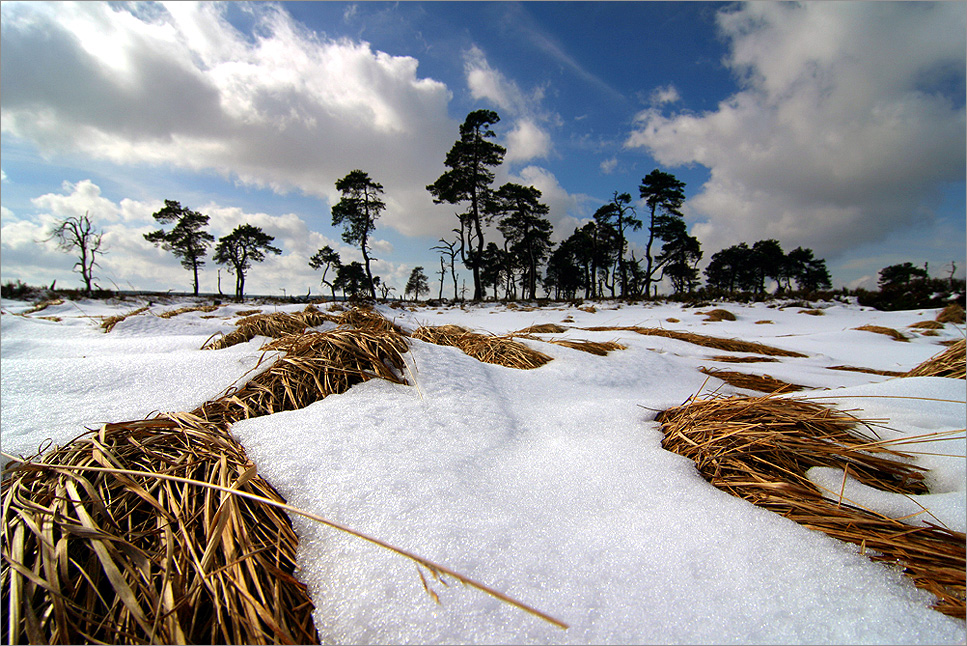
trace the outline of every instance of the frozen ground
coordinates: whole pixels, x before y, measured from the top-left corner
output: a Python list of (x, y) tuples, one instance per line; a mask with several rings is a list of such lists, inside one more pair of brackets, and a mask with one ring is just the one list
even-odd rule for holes
[[(695, 308), (604, 304), (591, 313), (574, 307), (510, 308), (501, 305), (379, 310), (406, 328), (453, 323), (496, 334), (555, 322), (573, 328), (555, 337), (620, 342), (628, 347), (603, 357), (537, 341), (525, 341), (555, 359), (537, 370), (521, 371), (480, 363), (453, 349), (410, 340), (408, 386), (373, 380), (303, 409), (240, 422), (232, 428), (264, 475), (291, 503), (426, 557), (513, 596), (571, 625), (567, 632), (450, 580), (447, 587), (426, 575), (441, 604), (426, 594), (413, 562), (298, 517), (300, 576), (309, 586), (317, 607), (316, 622), (324, 643), (964, 643), (965, 623), (930, 610), (932, 595), (919, 591), (893, 567), (870, 562), (853, 548), (719, 491), (701, 479), (690, 461), (662, 450), (654, 411), (681, 403), (700, 389), (737, 392), (698, 371), (701, 365), (767, 375), (811, 387), (808, 396), (884, 421), (897, 437), (965, 428), (965, 381), (939, 378), (894, 378), (828, 369), (835, 364), (903, 372), (943, 350), (937, 341), (964, 338), (964, 326), (946, 325), (937, 336), (923, 336), (908, 325), (936, 317), (937, 310), (880, 312), (853, 305), (824, 303), (824, 316), (805, 315), (800, 309), (724, 304), (738, 320), (706, 323)], [(61, 444), (98, 423), (141, 418), (155, 411), (194, 409), (267, 360), (259, 350), (264, 338), (216, 352), (198, 349), (212, 333), (231, 331), (239, 309), (298, 311), (303, 306), (235, 305), (163, 319), (156, 315), (189, 303), (157, 305), (103, 333), (99, 317), (131, 311), (143, 303), (70, 302), (22, 317), (29, 304), (4, 300), (0, 349), (2, 451), (29, 456), (48, 440)], [(922, 450), (953, 455), (917, 458), (930, 472), (931, 494), (912, 501), (848, 483), (846, 496), (898, 518), (926, 506), (937, 522), (965, 531), (965, 445), (962, 434)], [(667, 338), (622, 331), (590, 332), (579, 326), (655, 326), (764, 343), (808, 355), (769, 363), (726, 364), (711, 359), (728, 353)], [(868, 324), (897, 328), (911, 338), (907, 343), (853, 328)], [(816, 469), (810, 474), (818, 483), (842, 485), (842, 473)]]

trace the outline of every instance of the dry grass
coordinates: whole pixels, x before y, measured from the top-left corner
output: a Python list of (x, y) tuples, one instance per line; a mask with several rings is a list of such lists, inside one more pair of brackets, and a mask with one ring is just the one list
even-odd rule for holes
[(376, 311), (367, 307), (355, 307), (342, 313), (337, 320), (339, 324), (360, 329), (384, 331), (393, 331), (398, 333), (402, 333), (401, 328), (384, 317)]
[(158, 315), (160, 318), (167, 319), (185, 313), (197, 311), (206, 312), (206, 313), (214, 311), (222, 305), (209, 305), (207, 306), (187, 306), (164, 312)]
[(967, 378), (967, 353), (965, 349), (967, 342), (962, 338), (942, 352), (922, 363), (903, 375), (908, 377), (917, 376), (932, 376), (962, 379)]
[(308, 328), (317, 326), (327, 322), (339, 322), (342, 318), (321, 312), (310, 304), (302, 312), (291, 314), (281, 312), (251, 315), (239, 320), (234, 331), (216, 338), (212, 337), (202, 346), (206, 349), (218, 350), (249, 341), (256, 336), (266, 336), (276, 338), (289, 334), (301, 333)]
[(662, 447), (693, 460), (702, 476), (714, 486), (833, 537), (860, 545), (870, 559), (900, 564), (917, 585), (939, 597), (934, 607), (947, 615), (963, 618), (965, 585), (964, 534), (936, 526), (912, 526), (851, 504), (848, 500), (829, 501), (805, 473), (813, 465), (839, 468), (863, 483), (887, 491), (906, 494), (927, 493), (920, 468), (900, 461), (910, 457), (890, 449), (888, 441), (871, 441), (858, 430), (868, 425), (844, 413), (809, 402), (768, 396), (695, 399), (658, 415), (665, 436)]
[(760, 321), (755, 321), (755, 324), (759, 325), (766, 324), (773, 324), (775, 323), (771, 320), (758, 320)]
[(797, 313), (810, 315), (815, 316), (821, 316), (825, 315), (825, 311), (821, 309), (803, 309), (798, 311)]
[(733, 363), (747, 363), (770, 362), (775, 362), (779, 360), (777, 358), (765, 356), (742, 356), (720, 355), (711, 357), (711, 360), (720, 362)]
[(938, 321), (926, 320), (910, 324), (912, 325), (907, 326), (911, 328), (933, 330), (942, 329), (946, 326)]
[(480, 361), (518, 369), (534, 369), (548, 363), (552, 358), (512, 339), (512, 335), (499, 336), (479, 334), (457, 325), (445, 325), (441, 326), (424, 326), (419, 328), (412, 334), (412, 338), (435, 344), (457, 347), (468, 355)]
[(232, 488), (281, 501), (277, 492), (255, 472), (242, 447), (229, 436), (189, 415), (183, 414), (108, 425), (9, 473), (3, 480), (3, 546), (2, 593), (7, 643), (319, 643), (312, 617), (313, 606), (304, 586), (293, 577), (297, 539), (287, 516), (280, 509), (223, 493), (164, 480), (93, 470), (100, 468), (137, 470), (182, 477)]
[(897, 371), (882, 370), (842, 365), (828, 367), (827, 369), (833, 370), (848, 371), (892, 377), (903, 376), (905, 373)]
[(250, 309), (248, 310), (242, 310), (235, 312), (235, 316), (241, 317), (245, 317), (254, 315), (262, 313), (262, 309)]
[(723, 309), (714, 309), (704, 313), (707, 317), (704, 321), (708, 322), (731, 321), (735, 321), (736, 319), (735, 315), (727, 310)]
[(699, 370), (707, 375), (715, 377), (735, 387), (766, 393), (776, 393), (803, 390), (805, 386), (785, 382), (767, 375), (758, 375), (703, 367)]
[(742, 341), (735, 339), (725, 339), (692, 333), (680, 332), (655, 328), (633, 328), (637, 333), (645, 335), (663, 336), (677, 339), (705, 347), (728, 351), (753, 353), (771, 356), (796, 357), (800, 358), (807, 356), (800, 353), (753, 342)]
[(51, 306), (55, 306), (63, 304), (65, 301), (59, 298), (44, 300), (37, 303), (27, 310), (22, 313), (22, 315), (32, 314), (43, 310)]
[(587, 340), (573, 339), (545, 339), (536, 337), (529, 335), (520, 335), (524, 338), (558, 345), (600, 356), (606, 356), (610, 351), (627, 349), (627, 347), (619, 343), (611, 341), (597, 342)]
[(283, 351), (285, 355), (269, 368), (239, 388), (231, 390), (223, 396), (200, 407), (192, 414), (215, 423), (231, 423), (242, 419), (302, 408), (331, 394), (343, 393), (353, 385), (374, 378), (381, 378), (397, 383), (406, 383), (404, 377), (405, 364), (402, 354), (408, 350), (405, 338), (397, 332), (372, 329), (339, 329), (326, 332), (307, 332), (288, 335), (264, 345), (263, 350)]
[(680, 320), (676, 318), (673, 317), (665, 318), (666, 322), (672, 323), (676, 323), (680, 322)]
[(952, 323), (961, 324), (965, 323), (965, 311), (963, 307), (956, 303), (952, 303), (946, 307), (937, 315), (936, 320), (942, 323)]
[(518, 331), (513, 334), (517, 335), (524, 334), (547, 333), (561, 333), (565, 332), (569, 329), (568, 327), (552, 323), (534, 325)]
[(892, 328), (874, 325), (864, 325), (853, 329), (862, 331), (866, 331), (888, 336), (898, 341), (908, 342), (910, 340), (900, 332)]
[(148, 310), (148, 307), (141, 307), (127, 313), (103, 318), (101, 325), (102, 329), (107, 333), (111, 331), (119, 323), (129, 317), (140, 314)]

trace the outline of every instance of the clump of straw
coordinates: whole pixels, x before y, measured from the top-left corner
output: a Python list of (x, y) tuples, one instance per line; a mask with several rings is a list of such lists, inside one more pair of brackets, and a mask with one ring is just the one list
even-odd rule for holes
[(545, 324), (534, 325), (516, 332), (517, 335), (525, 334), (546, 333), (561, 333), (565, 332), (569, 329), (568, 327), (552, 323), (547, 323)]
[(50, 306), (62, 305), (65, 301), (59, 298), (40, 301), (27, 310), (22, 313), (23, 315), (32, 314), (43, 310)]
[(125, 314), (111, 316), (103, 318), (101, 325), (102, 329), (107, 333), (111, 331), (119, 323), (129, 317), (140, 314), (148, 310), (148, 307), (141, 307)]
[(793, 351), (778, 348), (762, 344), (734, 339), (725, 339), (692, 333), (681, 332), (656, 328), (633, 328), (638, 334), (669, 337), (706, 347), (728, 351), (754, 353), (770, 356), (797, 357), (805, 357), (806, 355)]
[[(281, 501), (279, 494), (256, 473), (240, 444), (191, 415), (181, 414), (108, 425), (44, 456), (39, 462), (20, 464), (3, 479), (3, 540), (2, 599), (7, 643), (319, 643), (312, 617), (313, 605), (304, 586), (293, 577), (297, 539), (287, 516), (279, 509), (208, 489), (150, 477), (153, 472), (223, 486)], [(151, 472), (145, 477), (116, 473), (123, 469)]]
[(457, 325), (444, 325), (442, 326), (424, 326), (419, 328), (412, 334), (412, 338), (431, 343), (457, 347), (468, 355), (480, 361), (518, 369), (530, 369), (537, 368), (551, 361), (550, 357), (514, 340), (509, 336), (500, 336), (479, 334)]
[(398, 333), (402, 333), (401, 328), (397, 325), (384, 317), (376, 311), (366, 306), (360, 306), (344, 312), (339, 316), (338, 321), (341, 325), (345, 325), (359, 329), (382, 331), (393, 331)]
[(893, 371), (841, 365), (829, 366), (827, 369), (833, 370), (859, 372), (860, 373), (870, 374), (895, 377), (898, 376), (902, 376), (907, 373), (897, 371)]
[(907, 327), (914, 328), (932, 330), (942, 329), (945, 327), (943, 323), (933, 320), (926, 320), (911, 324)]
[(917, 376), (932, 376), (962, 379), (967, 378), (967, 353), (965, 349), (967, 341), (961, 339), (940, 353), (920, 364), (902, 376), (910, 377)]
[(770, 362), (775, 362), (779, 360), (775, 358), (767, 356), (743, 356), (721, 355), (717, 355), (710, 358), (714, 361), (732, 363), (747, 363)]
[(942, 323), (954, 323), (961, 324), (965, 323), (965, 311), (963, 307), (956, 303), (952, 303), (947, 306), (937, 315), (936, 320)]
[(928, 493), (921, 468), (902, 462), (911, 456), (889, 449), (890, 441), (872, 441), (858, 430), (871, 425), (842, 412), (806, 401), (766, 395), (761, 397), (693, 398), (684, 405), (664, 411), (657, 417), (664, 433), (663, 448), (693, 459), (701, 475), (714, 486), (833, 537), (861, 545), (871, 559), (899, 563), (916, 584), (939, 597), (935, 609), (953, 616), (964, 618), (964, 534), (933, 525), (914, 527), (852, 504), (840, 494), (838, 500), (829, 500), (805, 474), (813, 465), (838, 468), (861, 482), (885, 491), (908, 494)]
[(730, 321), (735, 321), (736, 319), (735, 315), (727, 310), (723, 309), (714, 309), (704, 313), (707, 317), (704, 321), (709, 322)]
[(805, 314), (815, 316), (821, 316), (825, 315), (825, 311), (821, 309), (802, 309), (797, 312), (800, 314)]
[(408, 349), (405, 338), (394, 331), (339, 329), (326, 332), (308, 332), (285, 336), (264, 346), (263, 350), (276, 350), (286, 353), (276, 363), (241, 387), (197, 409), (194, 414), (205, 419), (222, 423), (288, 410), (298, 410), (329, 395), (343, 393), (353, 385), (374, 378), (382, 378), (397, 383), (404, 383), (405, 362), (402, 356)]
[(208, 305), (206, 306), (187, 306), (163, 312), (157, 316), (161, 318), (166, 319), (185, 313), (196, 311), (206, 312), (206, 313), (214, 311), (222, 305)]
[(302, 312), (291, 314), (280, 312), (265, 314), (257, 314), (246, 317), (238, 321), (235, 330), (218, 338), (209, 339), (203, 347), (207, 349), (221, 349), (249, 341), (256, 336), (265, 336), (277, 338), (287, 334), (300, 333), (308, 328), (318, 326), (328, 321), (333, 322), (339, 322), (339, 318), (321, 312), (309, 304)]
[(735, 387), (766, 393), (773, 393), (797, 391), (806, 387), (790, 383), (774, 378), (769, 375), (758, 375), (703, 367), (699, 370), (707, 375), (713, 376)]
[(865, 325), (852, 329), (871, 332), (889, 336), (895, 340), (898, 341), (908, 342), (910, 340), (900, 332), (894, 329), (883, 326), (873, 325)]
[(610, 352), (616, 350), (623, 350), (627, 347), (614, 341), (596, 342), (587, 340), (575, 339), (544, 339), (529, 335), (519, 335), (523, 338), (559, 345), (599, 356), (605, 356)]

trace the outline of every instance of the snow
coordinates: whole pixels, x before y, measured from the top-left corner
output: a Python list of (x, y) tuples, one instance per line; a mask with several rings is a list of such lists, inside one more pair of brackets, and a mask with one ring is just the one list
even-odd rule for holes
[[(883, 422), (882, 437), (901, 437), (964, 429), (965, 381), (936, 378), (901, 378), (827, 369), (837, 364), (902, 372), (944, 350), (937, 341), (964, 338), (964, 326), (948, 324), (935, 337), (916, 333), (908, 325), (936, 317), (937, 310), (881, 312), (854, 305), (824, 303), (824, 316), (801, 315), (801, 307), (718, 304), (736, 314), (737, 321), (705, 322), (696, 309), (673, 304), (641, 305), (595, 303), (596, 313), (563, 306), (534, 309), (493, 305), (379, 310), (407, 329), (449, 323), (500, 334), (546, 322), (574, 328), (552, 337), (619, 342), (628, 347), (602, 357), (538, 341), (524, 341), (555, 359), (537, 370), (523, 371), (477, 362), (458, 350), (412, 340), (406, 357), (408, 386), (373, 380), (302, 409), (244, 421), (232, 428), (263, 475), (293, 504), (449, 567), (570, 624), (566, 631), (449, 579), (446, 586), (423, 573), (441, 603), (426, 595), (414, 562), (296, 515), (292, 520), (300, 536), (299, 573), (316, 602), (316, 623), (324, 643), (964, 643), (965, 623), (929, 609), (934, 597), (916, 588), (895, 567), (869, 561), (859, 550), (717, 490), (702, 479), (689, 460), (663, 450), (654, 411), (680, 404), (701, 389), (743, 393), (697, 371), (702, 366), (762, 374), (810, 386), (809, 397)], [(249, 303), (161, 319), (156, 314), (187, 303), (159, 304), (103, 333), (96, 317), (131, 311), (142, 303), (70, 302), (22, 317), (29, 304), (5, 300), (0, 351), (3, 452), (30, 455), (48, 438), (62, 444), (99, 422), (135, 419), (156, 411), (191, 409), (274, 360), (258, 350), (264, 338), (215, 352), (199, 350), (210, 334), (232, 330), (235, 312), (256, 307)], [(908, 522), (936, 521), (963, 532), (966, 504), (964, 432), (906, 450), (954, 455), (918, 455), (916, 462), (929, 470), (930, 495), (908, 497), (871, 490), (833, 469), (811, 469), (813, 482), (860, 504), (897, 517), (921, 512)], [(807, 354), (770, 363), (717, 364), (711, 358), (731, 353), (631, 331), (585, 331), (578, 326), (632, 326), (659, 327), (763, 343)], [(892, 327), (911, 337), (908, 343), (853, 328), (868, 324)], [(263, 311), (299, 311), (303, 305), (262, 306)]]

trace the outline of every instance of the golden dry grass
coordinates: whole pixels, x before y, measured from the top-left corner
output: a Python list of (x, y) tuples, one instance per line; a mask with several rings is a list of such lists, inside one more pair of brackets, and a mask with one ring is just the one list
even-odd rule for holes
[(305, 588), (293, 576), (297, 538), (285, 513), (274, 507), (170, 481), (98, 471), (105, 468), (155, 472), (233, 488), (281, 501), (277, 492), (255, 472), (242, 447), (229, 436), (191, 416), (180, 414), (108, 425), (5, 474), (3, 482), (3, 544), (2, 597), (6, 643), (221, 643), (226, 644), (319, 643), (312, 617), (313, 607)]
[(874, 369), (841, 365), (831, 366), (827, 367), (827, 369), (833, 370), (858, 372), (861, 373), (895, 377), (898, 376), (903, 376), (905, 373), (898, 371), (894, 371)]
[(674, 331), (657, 328), (631, 328), (639, 334), (669, 337), (706, 347), (728, 351), (754, 353), (770, 356), (797, 357), (801, 358), (807, 356), (800, 353), (753, 342), (749, 342), (736, 339), (726, 339), (692, 333)]
[(942, 323), (954, 323), (961, 324), (965, 323), (965, 311), (963, 307), (956, 303), (952, 303), (947, 306), (937, 315), (936, 320)]
[(684, 405), (664, 411), (657, 417), (664, 433), (663, 448), (692, 459), (701, 475), (714, 486), (833, 537), (860, 545), (871, 559), (900, 564), (917, 585), (939, 597), (934, 607), (947, 615), (964, 618), (965, 581), (964, 534), (933, 525), (912, 526), (851, 504), (849, 500), (830, 501), (805, 475), (812, 466), (836, 467), (863, 483), (885, 491), (907, 494), (927, 494), (922, 469), (904, 462), (910, 456), (890, 449), (890, 441), (873, 441), (859, 430), (871, 426), (842, 412), (810, 402), (767, 395), (760, 397), (737, 396), (702, 399), (693, 398)]
[(926, 320), (911, 324), (907, 327), (921, 329), (933, 330), (942, 329), (945, 327), (944, 324), (938, 321), (930, 320)]
[(199, 417), (216, 423), (231, 423), (242, 419), (302, 408), (331, 394), (343, 393), (353, 385), (374, 378), (381, 378), (396, 383), (404, 383), (405, 362), (402, 356), (408, 349), (405, 337), (391, 330), (345, 328), (324, 332), (309, 331), (284, 336), (263, 346), (263, 350), (281, 351), (285, 354), (269, 368), (243, 385), (192, 412)]
[(197, 311), (206, 312), (212, 312), (222, 306), (220, 305), (210, 305), (206, 306), (187, 306), (163, 312), (157, 316), (161, 318), (166, 319), (185, 313)]
[(218, 337), (213, 336), (202, 346), (206, 349), (218, 350), (249, 341), (256, 336), (266, 336), (276, 338), (289, 334), (298, 333), (326, 322), (340, 322), (342, 318), (321, 312), (309, 304), (303, 311), (292, 314), (281, 312), (262, 314), (256, 314), (242, 318), (236, 323), (236, 329), (229, 333)]
[(148, 310), (148, 307), (141, 307), (124, 314), (105, 317), (102, 319), (101, 328), (107, 333), (111, 331), (119, 323), (129, 317), (140, 314)]
[(703, 367), (699, 370), (707, 375), (715, 377), (735, 387), (766, 393), (773, 393), (797, 391), (806, 387), (790, 383), (774, 378), (769, 375), (758, 375)]
[(610, 351), (627, 349), (627, 347), (619, 343), (612, 341), (596, 342), (587, 340), (575, 339), (561, 339), (557, 338), (551, 339), (540, 338), (529, 335), (518, 335), (524, 338), (562, 346), (600, 356), (606, 356)]
[(922, 363), (903, 375), (908, 377), (917, 376), (932, 376), (962, 379), (967, 378), (967, 353), (965, 349), (967, 342), (961, 339), (940, 353)]
[(565, 332), (569, 329), (568, 327), (552, 323), (534, 325), (516, 332), (513, 334), (555, 333), (561, 333)]
[(51, 306), (55, 306), (63, 304), (65, 300), (58, 298), (40, 301), (30, 308), (24, 311), (22, 315), (32, 314), (43, 310)]
[(815, 316), (821, 316), (825, 315), (825, 311), (821, 309), (803, 309), (798, 311), (797, 313), (810, 315)]
[(894, 329), (883, 326), (873, 325), (864, 325), (853, 329), (862, 331), (866, 331), (888, 336), (897, 341), (909, 342), (909, 339), (900, 332)]
[(483, 362), (519, 369), (532, 369), (537, 368), (551, 361), (551, 357), (513, 340), (511, 335), (500, 336), (479, 334), (457, 325), (445, 325), (441, 326), (423, 326), (414, 331), (411, 338), (435, 344), (457, 347), (469, 356)]
[(777, 358), (765, 356), (743, 356), (721, 355), (717, 355), (710, 358), (714, 361), (730, 363), (747, 363), (770, 362), (775, 362), (779, 360)]
[(735, 321), (736, 319), (735, 315), (727, 310), (723, 309), (714, 309), (704, 313), (707, 317), (704, 321), (708, 322), (731, 321)]

